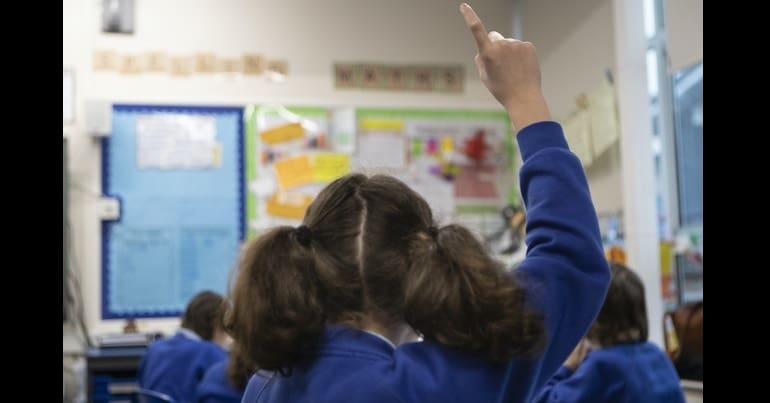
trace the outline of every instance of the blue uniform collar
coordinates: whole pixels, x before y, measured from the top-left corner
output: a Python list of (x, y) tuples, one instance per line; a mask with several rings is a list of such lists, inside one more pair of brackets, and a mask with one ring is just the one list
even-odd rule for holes
[(177, 334), (193, 340), (198, 340), (198, 341), (202, 340), (200, 336), (192, 330), (184, 328), (179, 328), (177, 332)]
[(349, 327), (336, 325), (328, 325), (325, 330), (319, 341), (319, 353), (330, 352), (353, 352), (368, 355), (378, 356), (382, 358), (391, 359), (395, 350), (393, 345), (383, 337), (366, 331)]

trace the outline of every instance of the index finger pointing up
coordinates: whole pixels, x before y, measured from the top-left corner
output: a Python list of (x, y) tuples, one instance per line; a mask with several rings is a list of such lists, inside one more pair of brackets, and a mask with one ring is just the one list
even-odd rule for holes
[(480, 51), (490, 43), (486, 29), (480, 19), (472, 8), (466, 3), (462, 3), (460, 7), (460, 12), (462, 13), (466, 23), (476, 41), (478, 50)]

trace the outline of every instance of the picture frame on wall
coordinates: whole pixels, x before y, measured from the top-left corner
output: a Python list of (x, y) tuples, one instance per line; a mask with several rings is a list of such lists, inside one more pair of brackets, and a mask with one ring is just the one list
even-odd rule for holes
[(130, 35), (134, 33), (134, 0), (102, 0), (103, 7), (102, 14), (102, 32), (107, 33), (126, 34)]
[(74, 123), (75, 115), (75, 85), (74, 72), (72, 69), (64, 68), (63, 71), (63, 124), (70, 124)]

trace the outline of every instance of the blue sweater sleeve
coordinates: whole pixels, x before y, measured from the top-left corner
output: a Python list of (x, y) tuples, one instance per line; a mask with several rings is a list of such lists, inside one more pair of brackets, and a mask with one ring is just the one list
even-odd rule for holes
[(557, 402), (570, 403), (589, 403), (609, 401), (611, 392), (622, 387), (622, 384), (616, 384), (611, 380), (599, 373), (599, 366), (594, 364), (591, 360), (586, 360), (574, 373), (569, 368), (562, 366), (540, 391), (530, 403), (553, 403)]
[(557, 122), (538, 122), (522, 129), (517, 136), (523, 160), (520, 176), (521, 189), (527, 212), (527, 255), (514, 272), (526, 288), (530, 302), (544, 314), (546, 323), (547, 343), (541, 358), (539, 371), (534, 378), (534, 389), (539, 388), (553, 375), (587, 331), (601, 308), (609, 284), (610, 274), (602, 245), (597, 216), (592, 203), (586, 178), (580, 161), (569, 149), (561, 127)]

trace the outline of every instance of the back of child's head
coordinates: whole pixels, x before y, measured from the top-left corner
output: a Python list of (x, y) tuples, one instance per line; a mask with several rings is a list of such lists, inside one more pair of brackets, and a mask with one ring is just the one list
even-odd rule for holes
[(610, 262), (611, 280), (604, 304), (588, 334), (589, 340), (603, 347), (608, 347), (620, 344), (637, 343), (648, 341), (648, 321), (646, 309), (645, 291), (643, 283), (639, 276), (629, 268), (621, 264)]
[(430, 208), (424, 199), (402, 182), (390, 176), (351, 174), (334, 181), (321, 192), (309, 207), (301, 227), (277, 227), (248, 244), (242, 256), (239, 277), (233, 290), (233, 309), (228, 313), (227, 326), (251, 369), (275, 370), (289, 367), (311, 351), (327, 324), (346, 324), (359, 327), (364, 317), (388, 324), (406, 323), (426, 339), (466, 351), (482, 353), (492, 360), (503, 360), (537, 351), (545, 342), (543, 318), (526, 307), (524, 293), (470, 231), (457, 224), (437, 228)]
[(212, 291), (202, 291), (195, 295), (188, 304), (183, 315), (182, 322), (182, 327), (193, 331), (204, 340), (210, 341), (214, 338), (216, 329), (223, 329), (223, 324), (224, 306), (225, 300), (223, 296)]

